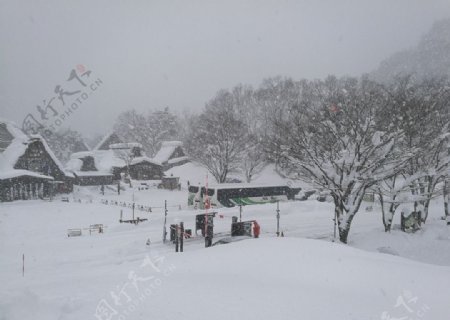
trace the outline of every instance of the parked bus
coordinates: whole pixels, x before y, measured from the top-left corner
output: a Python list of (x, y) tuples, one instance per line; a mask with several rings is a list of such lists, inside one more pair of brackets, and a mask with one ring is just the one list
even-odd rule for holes
[[(294, 197), (302, 188), (292, 188), (286, 185), (264, 185), (264, 186), (248, 184), (222, 184), (219, 185), (208, 187), (208, 197), (211, 208), (224, 207), (232, 207), (238, 205), (245, 205), (260, 204), (294, 199)], [(206, 192), (206, 188), (203, 186), (189, 186), (188, 205), (198, 209), (205, 209)]]

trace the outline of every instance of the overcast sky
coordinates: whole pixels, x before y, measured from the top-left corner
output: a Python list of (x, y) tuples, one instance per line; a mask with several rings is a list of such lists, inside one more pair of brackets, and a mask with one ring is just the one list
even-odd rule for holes
[(102, 133), (110, 129), (115, 118), (121, 111), (132, 108), (143, 110), (168, 106), (176, 112), (185, 109), (197, 111), (221, 88), (230, 88), (239, 83), (258, 85), (263, 78), (280, 75), (295, 78), (321, 78), (329, 74), (344, 75), (358, 75), (375, 69), (380, 61), (396, 51), (414, 46), (436, 19), (450, 17), (450, 0), (440, 0), (304, 1), (271, 1), (257, 0), (191, 1), (187, 0), (137, 1), (79, 1), (0, 0), (0, 117), (15, 120), (20, 126), (26, 114), (31, 113), (38, 117), (36, 106), (53, 97), (56, 84), (64, 86), (71, 70), (80, 64), (92, 71), (90, 79), (99, 78), (104, 82), (63, 124), (85, 133)]

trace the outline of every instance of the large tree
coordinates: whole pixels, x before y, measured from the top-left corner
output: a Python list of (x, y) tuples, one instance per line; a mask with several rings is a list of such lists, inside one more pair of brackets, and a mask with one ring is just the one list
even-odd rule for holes
[(335, 217), (337, 221), (340, 241), (346, 244), (353, 219), (358, 211), (366, 191), (379, 182), (394, 175), (400, 168), (402, 163), (394, 147), (400, 137), (397, 132), (385, 132), (378, 130), (375, 121), (375, 114), (378, 107), (386, 102), (387, 97), (372, 82), (365, 80), (359, 81), (355, 79), (338, 79), (330, 77), (323, 82), (310, 83), (301, 102), (290, 109), (291, 118), (283, 127), (291, 133), (284, 146), (285, 152), (292, 166), (296, 168), (299, 177), (328, 191), (334, 200), (335, 210)]

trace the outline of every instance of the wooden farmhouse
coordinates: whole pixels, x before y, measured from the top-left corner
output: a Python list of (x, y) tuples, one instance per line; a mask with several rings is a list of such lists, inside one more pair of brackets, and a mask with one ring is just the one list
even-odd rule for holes
[(9, 201), (21, 199), (25, 200), (30, 199), (45, 198), (57, 193), (66, 193), (72, 191), (74, 178), (72, 174), (65, 171), (63, 166), (53, 153), (44, 139), (38, 135), (27, 135), (14, 124), (4, 120), (0, 120), (0, 201)]

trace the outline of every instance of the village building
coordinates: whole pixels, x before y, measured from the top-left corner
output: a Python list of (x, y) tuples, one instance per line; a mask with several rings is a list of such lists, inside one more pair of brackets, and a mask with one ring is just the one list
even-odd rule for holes
[(159, 163), (163, 166), (163, 170), (165, 171), (173, 167), (182, 165), (190, 161), (186, 155), (183, 149), (183, 145), (181, 141), (164, 141), (161, 146), (160, 150), (157, 153), (153, 159), (155, 162)]
[(142, 147), (139, 143), (124, 143), (120, 137), (114, 133), (110, 133), (91, 151), (74, 153), (66, 166), (67, 170), (71, 171), (75, 176), (75, 183), (81, 185), (98, 185), (113, 184), (120, 180), (123, 175), (135, 180), (158, 180), (162, 178), (163, 174), (163, 169), (162, 165), (145, 156)]
[(56, 193), (62, 193), (71, 192), (73, 187), (73, 175), (65, 171), (63, 166), (53, 153), (44, 139), (38, 135), (27, 135), (14, 124), (4, 120), (0, 120), (0, 201), (9, 201), (21, 199), (33, 199), (49, 197)]

